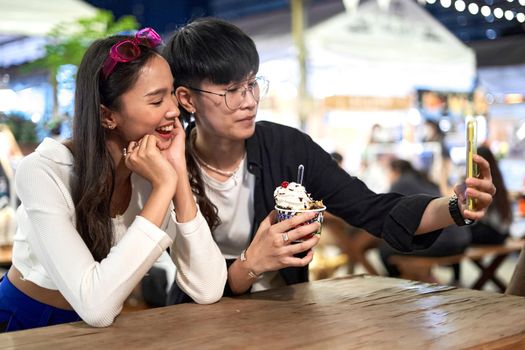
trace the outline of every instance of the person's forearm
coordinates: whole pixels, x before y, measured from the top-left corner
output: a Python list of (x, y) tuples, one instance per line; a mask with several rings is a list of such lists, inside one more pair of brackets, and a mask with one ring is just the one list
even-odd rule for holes
[(140, 214), (143, 217), (148, 220), (152, 223), (159, 227), (161, 227), (162, 224), (170, 204), (172, 193), (170, 190), (162, 187), (154, 187)]
[(443, 228), (452, 224), (455, 224), (450, 214), (448, 205), (449, 197), (441, 197), (433, 200), (428, 204), (423, 214), (419, 225), (416, 231), (416, 234), (421, 234), (431, 232)]
[(240, 294), (244, 293), (250, 289), (253, 283), (257, 280), (258, 276), (262, 274), (262, 272), (255, 269), (252, 265), (250, 259), (250, 253), (248, 248), (245, 254), (246, 261), (241, 261), (240, 257), (233, 262), (228, 269), (228, 282), (230, 286), (231, 290), (234, 294)]
[(173, 199), (177, 221), (182, 223), (190, 221), (194, 219), (197, 213), (197, 209), (191, 188), (185, 167), (184, 169), (180, 170), (178, 168), (177, 172), (182, 175), (179, 177), (176, 191), (175, 195)]
[(244, 293), (249, 290), (256, 279), (249, 276), (249, 271), (251, 270), (245, 268), (239, 258), (228, 268), (228, 282), (230, 286), (231, 290), (234, 294), (240, 294)]
[(220, 250), (214, 241), (207, 223), (202, 214), (198, 213), (195, 219), (189, 225), (180, 223), (176, 224), (176, 233), (174, 243), (170, 252), (173, 260), (177, 267), (177, 272), (176, 277), (178, 286), (197, 303), (206, 304), (215, 302), (222, 297), (227, 276), (226, 262)]
[(504, 294), (521, 296), (525, 296), (525, 252), (522, 250), (519, 257), (518, 261), (517, 261), (515, 269), (510, 282)]

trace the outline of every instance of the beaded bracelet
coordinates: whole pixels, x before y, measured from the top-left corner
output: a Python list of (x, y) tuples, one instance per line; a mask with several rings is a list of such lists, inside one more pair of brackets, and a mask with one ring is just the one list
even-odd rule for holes
[(474, 220), (464, 218), (460, 211), (457, 195), (452, 195), (449, 199), (448, 208), (449, 206), (449, 212), (451, 216), (458, 227), (459, 226), (470, 225), (474, 223)]

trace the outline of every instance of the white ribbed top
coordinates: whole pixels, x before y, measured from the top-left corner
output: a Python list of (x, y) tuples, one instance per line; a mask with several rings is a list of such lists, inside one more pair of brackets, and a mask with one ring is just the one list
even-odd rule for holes
[(150, 184), (138, 176), (132, 175), (132, 199), (125, 213), (113, 221), (115, 243), (107, 257), (100, 262), (95, 261), (75, 228), (75, 214), (71, 193), (71, 181), (73, 177), (73, 158), (67, 147), (52, 139), (45, 139), (35, 152), (23, 159), (17, 168), (15, 177), (17, 193), (23, 203), (17, 210), (18, 228), (14, 238), (13, 263), (25, 278), (45, 288), (58, 289), (84, 321), (95, 327), (109, 326), (120, 312), (124, 301), (149, 269), (167, 248), (172, 244), (172, 258), (177, 270), (176, 280), (181, 288), (198, 303), (211, 303), (217, 301), (222, 295), (227, 276), (225, 262), (219, 249), (213, 240), (208, 226), (199, 211), (192, 221), (178, 224), (171, 206), (161, 228), (138, 215), (150, 192)]

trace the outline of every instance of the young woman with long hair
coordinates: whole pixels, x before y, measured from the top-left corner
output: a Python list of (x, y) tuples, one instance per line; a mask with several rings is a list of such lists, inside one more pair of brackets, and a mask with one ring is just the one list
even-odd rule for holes
[[(176, 282), (198, 303), (213, 303), (221, 297), (226, 279), (225, 262), (194, 200), (188, 179), (185, 158), (185, 133), (179, 121), (179, 111), (173, 88), (173, 79), (168, 64), (154, 49), (161, 43), (158, 33), (147, 27), (133, 36), (115, 36), (95, 41), (86, 52), (77, 72), (73, 137), (64, 143), (46, 138), (36, 151), (21, 161), (16, 171), (16, 188), (22, 203), (17, 212), (18, 229), (14, 241), (12, 266), (0, 281), (0, 326), (4, 332), (74, 321), (81, 319), (94, 327), (109, 326), (120, 312), (126, 298), (156, 261), (177, 266)], [(172, 261), (165, 251), (170, 246)]]

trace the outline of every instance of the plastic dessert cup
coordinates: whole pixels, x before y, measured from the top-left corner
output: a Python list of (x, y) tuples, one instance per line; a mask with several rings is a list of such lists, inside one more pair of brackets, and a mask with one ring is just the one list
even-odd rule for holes
[(291, 218), (302, 213), (317, 212), (314, 218), (300, 225), (303, 226), (315, 222), (319, 222), (321, 226), (317, 232), (304, 236), (299, 239), (293, 242), (301, 242), (310, 238), (315, 234), (320, 235), (321, 234), (323, 219), (323, 214), (326, 209), (326, 207), (314, 209), (298, 210), (282, 209), (276, 206), (275, 207), (278, 213), (277, 217), (277, 221), (280, 222)]

